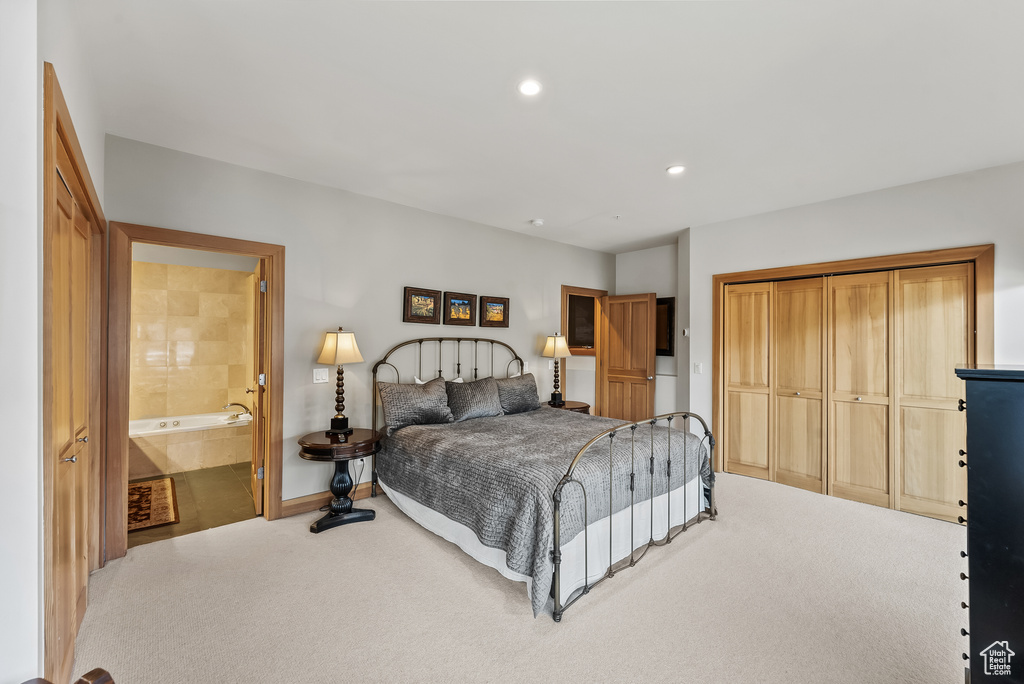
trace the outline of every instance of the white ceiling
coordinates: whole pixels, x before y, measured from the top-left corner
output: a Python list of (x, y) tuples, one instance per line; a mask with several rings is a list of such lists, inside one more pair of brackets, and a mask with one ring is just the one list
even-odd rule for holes
[[(372, 2), (237, 0), (97, 0), (75, 4), (88, 63), (94, 72), (110, 133), (469, 220), (615, 253), (669, 241), (684, 228), (1024, 159), (1024, 3), (1017, 0), (909, 0), (694, 2)], [(535, 100), (518, 95), (514, 86), (525, 76), (537, 77), (545, 88)], [(667, 177), (664, 168), (678, 162), (688, 167), (682, 177)], [(529, 224), (534, 217), (546, 220), (542, 229)]]

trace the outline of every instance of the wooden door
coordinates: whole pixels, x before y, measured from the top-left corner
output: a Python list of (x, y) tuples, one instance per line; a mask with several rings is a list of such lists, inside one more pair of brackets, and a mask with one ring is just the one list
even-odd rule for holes
[(844, 498), (889, 507), (892, 494), (891, 394), (892, 348), (891, 320), (893, 275), (891, 271), (874, 273), (834, 276), (829, 279), (830, 362), (829, 381), (829, 493)]
[(774, 481), (821, 493), (826, 492), (826, 435), (827, 413), (825, 399), (826, 362), (827, 354), (825, 326), (826, 318), (825, 278), (817, 278), (776, 282), (771, 328), (772, 381), (774, 460), (771, 469)]
[(49, 406), (49, 419), (44, 423), (52, 449), (47, 450), (53, 477), (51, 518), (49, 523), (52, 565), (50, 569), (45, 606), (47, 671), (66, 681), (73, 665), (75, 637), (86, 610), (88, 573), (90, 569), (90, 521), (95, 495), (90, 477), (92, 452), (89, 447), (92, 410), (91, 380), (93, 373), (91, 334), (95, 329), (95, 319), (91, 304), (92, 262), (92, 227), (81, 206), (58, 175), (58, 183), (54, 189), (55, 219), (46, 237), (48, 283), (46, 320), (50, 333), (46, 402)]
[(254, 376), (251, 380), (252, 396), (252, 444), (251, 487), (256, 515), (262, 515), (264, 502), (264, 470), (266, 449), (267, 423), (265, 392), (266, 386), (260, 384), (261, 376), (266, 378), (268, 371), (267, 357), (268, 325), (267, 307), (268, 295), (261, 283), (267, 283), (265, 259), (261, 259), (255, 270), (255, 282), (253, 303), (254, 309), (254, 327), (253, 362)]
[(604, 297), (600, 301), (601, 332), (598, 341), (598, 415), (631, 421), (636, 421), (654, 416), (656, 308), (656, 297), (654, 293)]
[(104, 395), (102, 378), (105, 343), (102, 330), (105, 309), (104, 234), (106, 224), (52, 66), (44, 63), (43, 216), (43, 421), (42, 444), (43, 466), (43, 601), (44, 675), (57, 683), (70, 680), (77, 631), (86, 610), (88, 573), (103, 562), (99, 552), (99, 503)]
[(953, 521), (964, 512), (958, 501), (966, 499), (967, 470), (958, 466), (956, 453), (966, 445), (966, 415), (958, 410), (958, 400), (964, 397), (964, 382), (955, 376), (954, 369), (974, 361), (973, 334), (973, 264), (955, 264), (944, 266), (899, 270), (895, 276), (895, 301), (897, 346), (895, 395), (897, 409), (896, 442), (897, 509)]
[(770, 480), (770, 469), (772, 444), (769, 438), (770, 412), (769, 335), (772, 283), (726, 285), (724, 306), (725, 328), (724, 332), (725, 350), (725, 425), (723, 449), (726, 471)]

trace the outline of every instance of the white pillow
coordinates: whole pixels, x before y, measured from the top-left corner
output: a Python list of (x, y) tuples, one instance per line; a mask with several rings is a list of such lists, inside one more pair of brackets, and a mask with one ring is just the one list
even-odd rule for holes
[[(427, 381), (422, 380), (418, 377), (414, 376), (414, 380), (415, 384), (420, 384), (418, 385), (426, 384)], [(460, 383), (464, 382), (462, 378), (457, 378), (449, 382)]]

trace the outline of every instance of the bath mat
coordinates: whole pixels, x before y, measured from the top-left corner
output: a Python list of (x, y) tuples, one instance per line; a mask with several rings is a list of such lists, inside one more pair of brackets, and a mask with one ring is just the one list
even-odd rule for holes
[(128, 532), (179, 523), (179, 519), (173, 479), (169, 477), (129, 484), (128, 509)]

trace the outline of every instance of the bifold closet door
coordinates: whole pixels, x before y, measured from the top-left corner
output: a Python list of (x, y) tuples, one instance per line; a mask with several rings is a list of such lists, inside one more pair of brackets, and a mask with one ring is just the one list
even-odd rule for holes
[(957, 451), (966, 447), (966, 415), (958, 409), (958, 400), (965, 396), (964, 382), (955, 375), (954, 369), (973, 362), (973, 263), (901, 270), (896, 272), (895, 300), (897, 347), (896, 397), (897, 405), (897, 507), (902, 510), (953, 521), (964, 512), (958, 503), (967, 497), (966, 469), (958, 466)]
[(891, 320), (893, 272), (886, 272), (833, 276), (829, 278), (829, 324), (830, 340), (828, 493), (840, 497), (887, 507), (892, 507), (892, 480), (891, 405), (892, 341)]
[(773, 430), (774, 448), (773, 481), (825, 494), (826, 437), (824, 428), (827, 418), (825, 403), (826, 354), (825, 311), (825, 278), (817, 278), (776, 282), (772, 324), (772, 365), (774, 412)]
[(769, 332), (772, 283), (726, 285), (724, 299), (725, 341), (725, 438), (723, 447), (725, 471), (766, 479), (770, 478), (769, 468), (771, 445), (769, 434), (771, 406), (769, 376)]

